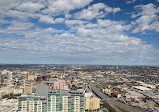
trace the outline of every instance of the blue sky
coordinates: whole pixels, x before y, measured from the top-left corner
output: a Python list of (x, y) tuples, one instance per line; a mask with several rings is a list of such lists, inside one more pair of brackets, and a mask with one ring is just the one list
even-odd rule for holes
[(159, 65), (159, 4), (159, 0), (1, 0), (0, 3), (0, 63), (13, 64), (93, 64), (116, 65)]

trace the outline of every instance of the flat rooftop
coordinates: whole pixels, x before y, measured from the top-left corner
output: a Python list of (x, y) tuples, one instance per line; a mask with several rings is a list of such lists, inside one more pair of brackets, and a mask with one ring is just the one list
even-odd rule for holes
[(144, 91), (150, 91), (152, 89), (146, 88), (148, 87), (138, 86), (134, 86), (134, 88)]

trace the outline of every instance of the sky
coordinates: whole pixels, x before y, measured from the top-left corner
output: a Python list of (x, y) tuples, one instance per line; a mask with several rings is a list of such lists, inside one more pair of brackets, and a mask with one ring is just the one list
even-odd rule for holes
[(114, 65), (159, 65), (159, 0), (0, 0), (0, 63), (3, 64), (81, 64)]

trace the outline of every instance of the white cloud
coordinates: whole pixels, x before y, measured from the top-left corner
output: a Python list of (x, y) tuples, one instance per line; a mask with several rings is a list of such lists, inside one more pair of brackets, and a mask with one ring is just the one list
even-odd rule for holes
[[(30, 26), (31, 27), (20, 28), (21, 29), (14, 28), (14, 23), (5, 30), (0, 30), (3, 32), (9, 32), (12, 34), (13, 32), (20, 35), (24, 35), (24, 39), (18, 38), (0, 38), (0, 45), (7, 48), (0, 48), (3, 53), (4, 54), (0, 54), (0, 57), (7, 56), (12, 56), (12, 58), (29, 58), (33, 59), (34, 58), (38, 60), (38, 57), (42, 57), (43, 60), (48, 60), (48, 59), (53, 61), (57, 60), (58, 61), (62, 60), (63, 63), (79, 63), (92, 63), (97, 64), (95, 63), (108, 64), (116, 64), (117, 60), (124, 60), (123, 62), (121, 61), (117, 64), (124, 64), (143, 63), (149, 63), (144, 60), (149, 60), (153, 61), (152, 56), (148, 56), (154, 52), (153, 46), (146, 44), (140, 39), (134, 37), (130, 37), (122, 33), (127, 27), (124, 22), (120, 21), (103, 20), (99, 19), (96, 23), (89, 23), (79, 20), (65, 20), (66, 24), (71, 28), (69, 31), (60, 31), (52, 28), (42, 29), (37, 28), (33, 30), (29, 28), (32, 27), (33, 24), (25, 23), (18, 26)], [(73, 32), (75, 33), (71, 33), (72, 29), (74, 29)], [(126, 60), (129, 63), (125, 63)]]
[(35, 27), (33, 23), (25, 21), (12, 21), (11, 23), (10, 21), (10, 26), (9, 26), (5, 29), (0, 29), (0, 33), (3, 34), (5, 34), (9, 36), (10, 37), (15, 37), (20, 36), (21, 39), (22, 37), (29, 38), (40, 39), (42, 40), (51, 36), (53, 32), (54, 33), (64, 32), (61, 30), (57, 30), (53, 28), (49, 27), (51, 28), (44, 28), (46, 29), (38, 28), (32, 28)]
[(28, 19), (26, 18), (31, 17), (31, 19), (34, 15), (31, 13), (30, 13), (23, 11), (23, 12), (16, 10), (15, 9), (22, 4), (22, 1), (20, 0), (1, 0), (0, 3), (0, 13), (1, 17), (10, 17), (24, 19)]
[(138, 0), (127, 0), (126, 3), (129, 4), (136, 2)]
[(48, 1), (49, 3), (47, 4), (49, 4), (48, 8), (42, 11), (43, 13), (53, 15), (54, 14), (58, 14), (64, 12), (68, 12), (75, 9), (79, 9), (84, 7), (89, 4), (92, 0), (56, 0), (52, 1)]
[(22, 35), (26, 32), (31, 29), (32, 26), (33, 28), (34, 24), (29, 22), (23, 21), (12, 21), (8, 23), (10, 24), (7, 28), (3, 29), (5, 28), (1, 29), (0, 27), (0, 33), (3, 34), (10, 35), (10, 37), (14, 37), (14, 35)]
[(30, 28), (34, 25), (33, 24), (28, 22), (22, 22), (12, 21), (11, 24), (12, 25), (7, 28), (9, 30), (16, 31), (21, 30), (19, 31), (23, 30), (21, 31), (26, 30)]
[(50, 24), (63, 23), (65, 19), (63, 18), (57, 18), (54, 20), (55, 19), (51, 16), (47, 15), (38, 15), (39, 18), (39, 22), (43, 23)]
[(30, 2), (26, 2), (22, 3), (20, 6), (19, 5), (16, 9), (24, 11), (33, 12), (40, 11), (40, 9), (45, 7), (43, 4)]
[(115, 13), (121, 11), (121, 9), (119, 8), (113, 8), (113, 13)]
[(159, 13), (159, 8), (154, 5), (155, 4), (149, 3), (151, 4), (143, 5), (139, 5), (135, 7), (135, 8), (139, 10), (140, 11), (136, 14), (133, 14), (132, 16), (133, 18), (137, 18), (136, 21), (132, 22), (132, 26), (133, 24), (135, 28), (133, 31), (134, 33), (139, 32), (144, 32), (148, 30), (149, 31), (156, 30), (154, 31), (159, 32), (159, 23), (157, 13)]
[[(142, 64), (155, 63), (159, 63), (159, 62), (154, 62), (159, 54), (153, 47), (152, 45), (146, 44), (140, 39), (135, 37), (131, 37), (126, 35), (125, 31), (130, 30), (131, 26), (126, 24), (124, 21), (118, 21), (107, 19), (102, 17), (110, 13), (114, 14), (122, 9), (119, 8), (113, 8), (106, 5), (102, 3), (97, 3), (87, 8), (83, 9), (75, 14), (70, 14), (71, 10), (83, 8), (89, 4), (93, 0), (48, 0), (50, 1), (42, 0), (5, 0), (8, 2), (2, 1), (2, 7), (0, 7), (0, 14), (1, 16), (0, 23), (7, 24), (4, 28), (0, 27), (0, 31), (1, 37), (8, 37), (6, 38), (0, 38), (0, 61), (5, 60), (9, 60), (15, 62), (14, 58), (22, 61), (26, 59), (26, 63), (37, 62), (41, 62), (43, 60), (44, 63), (69, 63), (106, 64), (131, 64), (138, 63)], [(154, 18), (156, 18), (157, 8), (152, 5), (146, 7), (146, 9), (144, 5), (137, 7), (142, 7), (140, 12), (132, 17), (139, 17), (139, 20), (135, 21), (133, 25), (138, 26), (142, 29), (143, 26), (141, 20), (146, 18), (147, 21), (148, 18), (151, 24), (145, 29), (152, 29), (156, 28), (157, 32), (158, 21)], [(66, 25), (67, 29), (63, 30), (58, 30), (54, 28), (58, 22), (63, 24), (61, 25)], [(5, 17), (10, 17), (14, 19), (8, 20), (4, 20)], [(34, 20), (40, 22), (40, 25), (36, 22), (31, 21), (33, 18)], [(95, 18), (97, 20), (93, 22), (88, 21)], [(151, 10), (152, 14), (149, 14), (148, 10), (152, 9)], [(42, 23), (49, 24), (43, 27)], [(142, 31), (144, 31), (145, 25)], [(155, 19), (156, 21), (151, 21)], [(72, 15), (75, 17), (74, 19)], [(144, 16), (145, 18), (141, 18)], [(28, 60), (29, 57), (30, 62)]]
[(56, 18), (55, 21), (57, 23), (63, 23), (65, 19), (63, 18)]
[(1, 10), (0, 13), (2, 16), (3, 17), (9, 17), (25, 20), (23, 19), (27, 20), (29, 18), (36, 18), (36, 14), (35, 14), (28, 12), (24, 12), (15, 10), (11, 10), (5, 11), (6, 10)]
[(73, 16), (70, 14), (65, 14), (65, 18), (69, 19), (70, 18)]
[(70, 26), (75, 25), (81, 25), (88, 22), (84, 21), (78, 20), (67, 20), (66, 19), (65, 24), (69, 26), (72, 25)]
[(111, 12), (115, 13), (121, 10), (119, 9), (121, 8), (112, 8), (102, 3), (99, 3), (95, 4), (87, 8), (88, 9), (83, 9), (83, 10), (74, 14), (74, 17), (78, 19), (85, 19), (90, 20), (94, 18), (101, 18), (105, 16), (107, 14)]
[(19, 0), (1, 0), (0, 3), (0, 10), (7, 10), (11, 8), (15, 7), (19, 4), (18, 1)]
[(118, 21), (106, 20), (98, 19), (97, 22), (99, 25), (99, 26), (104, 27), (110, 26), (118, 24), (122, 24), (121, 25), (125, 23), (121, 21), (122, 22)]
[[(26, 20), (33, 19), (38, 19), (39, 17), (39, 22), (50, 24), (58, 23), (62, 23), (64, 22), (64, 18), (58, 18), (55, 16), (61, 15), (59, 14), (64, 14), (67, 19), (71, 17), (71, 16), (69, 13), (69, 11), (82, 8), (89, 4), (92, 0), (48, 0), (50, 1), (42, 0), (6, 0), (1, 0), (0, 5), (0, 12), (1, 18), (10, 17), (18, 19)], [(54, 18), (57, 18), (55, 21)]]
[(50, 24), (54, 24), (55, 23), (54, 19), (50, 16), (46, 15), (39, 15), (39, 22), (44, 23)]
[(8, 24), (10, 22), (6, 20), (0, 18), (0, 23), (3, 24)]

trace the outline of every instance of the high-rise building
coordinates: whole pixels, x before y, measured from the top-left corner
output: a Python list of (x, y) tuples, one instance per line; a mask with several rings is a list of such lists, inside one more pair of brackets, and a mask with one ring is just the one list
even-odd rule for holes
[(12, 72), (8, 72), (8, 81), (12, 81)]
[(48, 94), (47, 95), (43, 94), (43, 96), (31, 96), (19, 97), (18, 107), (18, 111), (21, 112), (84, 112), (84, 93), (80, 91), (61, 90), (48, 90)]
[(48, 111), (51, 112), (84, 112), (84, 93), (79, 91), (75, 91), (61, 90), (51, 90), (50, 92), (49, 90), (48, 97)]
[(47, 97), (43, 96), (36, 96), (29, 95), (25, 96), (22, 96), (18, 98), (18, 112), (47, 112)]

